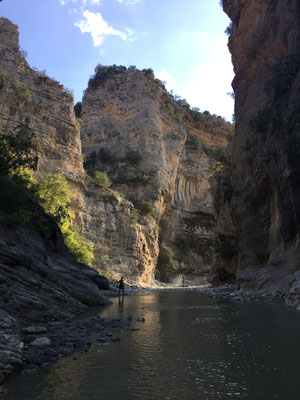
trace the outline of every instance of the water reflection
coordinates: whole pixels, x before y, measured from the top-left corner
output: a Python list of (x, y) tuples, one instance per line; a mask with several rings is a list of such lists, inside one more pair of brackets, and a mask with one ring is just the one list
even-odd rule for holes
[[(176, 400), (246, 398), (258, 400), (280, 399), (297, 400), (299, 395), (300, 324), (299, 313), (280, 305), (256, 304), (238, 304), (210, 299), (196, 292), (174, 291), (160, 291), (158, 292), (143, 292), (136, 295), (115, 300), (113, 305), (102, 310), (101, 316), (122, 317), (133, 315), (131, 327), (138, 327), (138, 331), (129, 331), (122, 333), (120, 342), (106, 346), (93, 345), (89, 352), (79, 356), (76, 361), (71, 357), (36, 373), (16, 376), (10, 380), (5, 400), (52, 400), (56, 399), (89, 400), (109, 399)], [(138, 322), (137, 317), (144, 317), (146, 322)]]

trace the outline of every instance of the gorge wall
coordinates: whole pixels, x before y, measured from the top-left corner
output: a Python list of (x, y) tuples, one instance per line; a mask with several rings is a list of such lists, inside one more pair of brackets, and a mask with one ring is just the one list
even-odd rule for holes
[[(126, 68), (119, 66), (106, 67), (98, 66), (94, 75), (90, 80), (83, 98), (81, 116), (83, 128), (81, 137), (83, 150), (87, 155), (85, 165), (90, 175), (96, 170), (105, 171), (113, 182), (113, 188), (125, 195), (135, 206), (139, 215), (139, 224), (149, 226), (149, 221), (153, 221), (157, 236), (153, 233), (152, 238), (159, 238), (160, 254), (158, 260), (158, 277), (167, 281), (178, 275), (183, 275), (187, 282), (196, 283), (204, 280), (212, 265), (215, 253), (215, 222), (211, 182), (212, 171), (217, 161), (224, 161), (225, 157), (224, 148), (227, 144), (227, 138), (231, 125), (219, 117), (190, 110), (184, 100), (176, 101), (166, 90), (161, 82), (155, 78), (151, 70), (138, 71), (135, 67)], [(119, 251), (118, 257), (122, 264), (122, 255)]]
[(299, 3), (295, 0), (277, 0), (271, 1), (245, 0), (241, 1), (223, 0), (224, 9), (232, 21), (232, 32), (229, 39), (229, 44), (235, 71), (233, 86), (235, 94), (236, 135), (233, 142), (231, 179), (233, 190), (231, 201), (231, 211), (239, 240), (239, 250), (237, 275), (237, 283), (242, 288), (258, 291), (281, 291), (289, 304), (296, 305), (300, 302), (299, 268), (300, 256), (299, 246), (300, 198), (299, 152), (300, 148), (299, 132), (300, 101), (300, 51), (299, 30), (300, 14)]
[[(73, 97), (57, 82), (49, 77), (43, 72), (36, 71), (29, 67), (19, 48), (18, 27), (3, 17), (0, 21), (0, 36), (1, 40), (0, 49), (0, 127), (2, 132), (11, 132), (21, 123), (28, 119), (31, 128), (35, 135), (35, 145), (39, 158), (38, 167), (35, 175), (40, 179), (50, 174), (57, 173), (63, 175), (67, 179), (73, 194), (71, 206), (76, 215), (77, 224), (88, 240), (95, 243), (96, 265), (100, 271), (105, 272), (105, 266), (114, 264), (118, 265), (118, 275), (111, 275), (117, 278), (126, 273), (128, 282), (135, 283), (150, 284), (158, 253), (157, 238), (154, 230), (154, 223), (150, 221), (145, 226), (133, 222), (130, 213), (133, 207), (131, 203), (125, 200), (116, 192), (110, 189), (96, 187), (87, 177), (82, 165), (81, 152), (80, 127), (74, 113)], [(123, 257), (122, 263), (118, 262), (120, 253)]]

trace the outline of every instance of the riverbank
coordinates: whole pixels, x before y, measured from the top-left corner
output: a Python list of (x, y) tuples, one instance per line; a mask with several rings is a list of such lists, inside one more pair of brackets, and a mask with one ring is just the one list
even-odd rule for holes
[(199, 288), (195, 288), (195, 290), (199, 290), (202, 293), (211, 297), (218, 299), (227, 299), (236, 302), (263, 301), (264, 302), (277, 302), (284, 303), (284, 298), (280, 292), (259, 294), (257, 293), (253, 293), (244, 291), (240, 291), (235, 285), (229, 284), (224, 284), (226, 285), (213, 287), (214, 286), (204, 286)]
[[(76, 357), (76, 354), (87, 352), (92, 343), (96, 343), (106, 345), (120, 340), (117, 334), (130, 329), (132, 316), (114, 319), (110, 318), (102, 318), (93, 314), (88, 316), (93, 307), (86, 308), (85, 312), (65, 318), (50, 318), (47, 320), (46, 315), (42, 321), (37, 320), (33, 323), (20, 322), (13, 318), (3, 310), (0, 311), (0, 396), (2, 391), (1, 384), (13, 373), (17, 371), (32, 371), (37, 369), (44, 365), (52, 364), (65, 357)], [(102, 291), (102, 296), (107, 299), (106, 304), (111, 303), (110, 298), (115, 298), (118, 294), (117, 284), (111, 282), (109, 290)], [(135, 287), (131, 287), (126, 285), (126, 296), (130, 295), (143, 288)]]
[[(24, 363), (23, 371), (34, 370), (43, 365), (51, 364), (57, 362), (59, 359), (88, 351), (92, 343), (97, 343), (103, 345), (107, 345), (112, 342), (116, 342), (120, 340), (117, 334), (131, 329), (130, 327), (132, 319), (130, 315), (123, 318), (102, 318), (97, 315), (87, 316), (86, 313), (72, 320), (60, 322), (50, 322), (44, 326), (33, 326), (23, 329), (24, 349), (23, 353)], [(110, 282), (110, 289), (108, 294), (111, 297), (117, 297), (118, 291), (116, 284)], [(143, 289), (138, 287), (131, 287), (126, 285), (126, 296), (134, 294), (138, 290)], [(121, 295), (120, 302), (125, 300)]]
[(197, 291), (204, 295), (218, 299), (225, 299), (233, 301), (242, 302), (256, 301), (271, 302), (275, 302), (284, 303), (286, 297), (279, 291), (271, 293), (255, 293), (244, 291), (238, 290), (237, 286), (233, 284), (227, 284), (220, 286), (213, 286), (208, 284), (206, 285), (181, 287), (183, 286), (168, 286), (166, 285), (159, 287), (152, 288), (151, 290), (178, 290)]

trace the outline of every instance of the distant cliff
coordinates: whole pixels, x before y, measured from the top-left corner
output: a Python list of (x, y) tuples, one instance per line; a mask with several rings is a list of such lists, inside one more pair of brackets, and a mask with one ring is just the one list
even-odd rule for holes
[[(215, 220), (213, 208), (212, 189), (210, 181), (216, 163), (225, 160), (224, 149), (228, 142), (227, 137), (232, 126), (219, 117), (191, 110), (185, 101), (180, 99), (176, 101), (165, 89), (161, 82), (155, 78), (151, 69), (140, 71), (133, 67), (127, 68), (120, 66), (98, 66), (94, 76), (90, 81), (83, 98), (81, 116), (83, 129), (81, 134), (83, 150), (87, 155), (85, 166), (91, 175), (95, 170), (106, 171), (113, 183), (113, 188), (124, 194), (127, 199), (133, 202), (140, 216), (139, 221), (142, 225), (149, 223), (149, 218), (156, 222), (156, 229), (159, 233), (160, 255), (158, 259), (157, 276), (166, 281), (182, 273), (188, 280), (195, 283), (199, 277), (203, 279), (209, 270), (215, 254)], [(117, 271), (118, 267), (115, 262), (111, 269)], [(157, 264), (154, 258), (151, 265)], [(148, 220), (143, 219), (146, 213)]]
[(299, 169), (300, 141), (299, 137), (300, 115), (300, 56), (299, 25), (300, 21), (299, 4), (298, 0), (281, 0), (271, 1), (245, 0), (241, 1), (223, 0), (224, 10), (232, 20), (231, 33), (229, 44), (235, 71), (233, 86), (235, 94), (236, 135), (233, 143), (231, 179), (233, 190), (231, 202), (231, 211), (239, 240), (239, 250), (237, 276), (237, 284), (243, 288), (261, 291), (273, 291), (278, 290), (285, 295), (289, 304), (300, 304), (299, 281), (300, 250), (299, 245), (300, 206), (300, 180)]

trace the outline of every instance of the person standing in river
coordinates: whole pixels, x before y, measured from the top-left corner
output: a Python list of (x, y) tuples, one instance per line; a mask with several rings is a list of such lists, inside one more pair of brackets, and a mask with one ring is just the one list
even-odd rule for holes
[(120, 293), (122, 289), (122, 294), (124, 297), (124, 281), (122, 276), (121, 278), (118, 282), (119, 286), (118, 285), (119, 290), (118, 292), (118, 296), (120, 296)]

